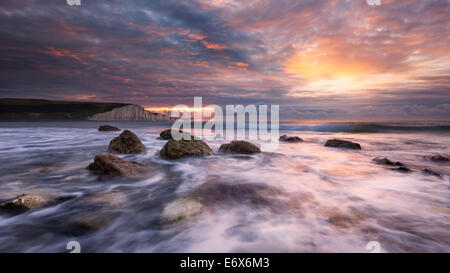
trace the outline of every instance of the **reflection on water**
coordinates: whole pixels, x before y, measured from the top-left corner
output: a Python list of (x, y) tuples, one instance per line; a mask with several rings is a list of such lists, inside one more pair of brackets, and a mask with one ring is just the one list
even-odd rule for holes
[[(83, 252), (314, 252), (366, 252), (366, 244), (371, 241), (379, 241), (384, 252), (450, 252), (450, 211), (449, 164), (428, 161), (422, 157), (439, 153), (449, 155), (449, 132), (409, 132), (363, 133), (292, 131), (281, 131), (282, 134), (298, 135), (304, 139), (304, 143), (280, 143), (277, 152), (246, 156), (216, 154), (203, 158), (190, 158), (174, 161), (162, 160), (157, 154), (166, 141), (156, 139), (161, 129), (167, 128), (167, 124), (117, 123), (122, 129), (129, 128), (139, 136), (148, 149), (146, 153), (121, 157), (147, 164), (152, 171), (150, 176), (138, 181), (119, 178), (107, 181), (100, 181), (85, 169), (97, 154), (104, 153), (109, 142), (119, 132), (98, 132), (96, 122), (74, 123), (18, 123), (0, 124), (0, 199), (12, 197), (24, 193), (42, 195), (51, 200), (46, 206), (17, 215), (0, 213), (0, 252), (66, 252), (66, 243), (72, 240), (80, 242)], [(341, 150), (322, 146), (328, 138), (345, 138), (361, 143), (362, 151)], [(378, 156), (400, 161), (414, 170), (409, 173), (396, 172), (375, 164), (370, 160)], [(426, 167), (442, 174), (441, 178), (419, 172)], [(215, 152), (223, 140), (207, 141)]]

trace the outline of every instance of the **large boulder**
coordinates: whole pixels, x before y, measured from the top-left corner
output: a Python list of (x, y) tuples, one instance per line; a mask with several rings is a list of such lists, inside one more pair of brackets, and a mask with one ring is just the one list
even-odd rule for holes
[(146, 148), (135, 134), (128, 130), (125, 130), (117, 137), (112, 140), (111, 141), (109, 145), (108, 152), (126, 154), (139, 153), (143, 152), (147, 149)]
[(340, 148), (355, 149), (360, 150), (361, 148), (360, 144), (358, 143), (353, 142), (344, 140), (334, 139), (329, 139), (331, 140), (327, 140), (325, 144), (326, 147), (333, 147)]
[(212, 149), (204, 142), (200, 140), (178, 140), (178, 141), (171, 139), (165, 145), (160, 152), (160, 156), (164, 158), (171, 159), (176, 159), (187, 156), (203, 156), (212, 154)]
[(140, 163), (132, 161), (128, 161), (116, 156), (106, 154), (102, 154), (96, 156), (93, 163), (88, 166), (88, 169), (96, 174), (103, 176), (103, 175), (110, 176), (122, 176), (120, 175), (128, 176), (132, 176), (149, 171), (145, 164)]
[(298, 142), (303, 142), (303, 139), (299, 138), (301, 137), (296, 136), (292, 136), (282, 135), (279, 139), (280, 141), (287, 142), (297, 143)]
[[(170, 129), (166, 129), (160, 133), (160, 137), (157, 138), (163, 140), (168, 140), (173, 139), (173, 138), (172, 134), (177, 132), (177, 130)], [(194, 138), (187, 132), (181, 131), (183, 130), (178, 130), (179, 133), (182, 134), (182, 139), (189, 140)]]
[(251, 143), (246, 141), (232, 141), (231, 143), (227, 144), (223, 144), (219, 147), (219, 151), (222, 152), (229, 153), (246, 154), (261, 153), (261, 151), (259, 147), (254, 144)]
[(119, 131), (121, 130), (117, 127), (109, 125), (101, 125), (98, 129), (98, 131)]
[(40, 207), (47, 203), (48, 200), (42, 196), (38, 195), (27, 194), (23, 194), (13, 198), (0, 200), (0, 211), (11, 213), (21, 213), (34, 208)]

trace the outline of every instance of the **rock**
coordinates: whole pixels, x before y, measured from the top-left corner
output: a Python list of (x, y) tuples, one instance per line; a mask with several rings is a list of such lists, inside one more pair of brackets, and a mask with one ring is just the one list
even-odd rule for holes
[(394, 166), (404, 166), (404, 164), (400, 162), (394, 162), (385, 157), (383, 158), (378, 157), (371, 160), (375, 162), (376, 163), (381, 165)]
[(245, 204), (254, 207), (270, 207), (275, 208), (280, 205), (280, 200), (279, 196), (283, 194), (283, 192), (277, 188), (266, 184), (246, 183), (240, 183), (236, 184), (211, 180), (206, 182), (201, 185), (191, 193), (191, 197), (200, 202), (206, 206), (217, 206), (218, 204), (225, 205), (232, 205), (238, 203)]
[(32, 173), (53, 173), (62, 171), (66, 168), (70, 167), (70, 165), (58, 163), (53, 163), (49, 164), (45, 164), (44, 166), (34, 169), (31, 170)]
[(124, 160), (119, 157), (111, 155), (106, 154), (102, 154), (96, 156), (93, 163), (88, 166), (88, 169), (96, 174), (101, 175), (114, 176), (118, 176), (122, 175), (127, 176), (132, 176), (149, 171), (144, 164), (136, 162)]
[(115, 208), (121, 207), (125, 205), (129, 200), (126, 194), (116, 187), (115, 189), (108, 190), (103, 192), (98, 192), (94, 194), (90, 195), (87, 195), (83, 197), (83, 201), (85, 201), (92, 204), (99, 205), (102, 207)]
[(63, 232), (67, 235), (76, 237), (81, 236), (101, 230), (105, 225), (105, 223), (100, 219), (98, 217), (92, 216), (92, 217), (76, 219), (68, 223), (66, 228)]
[[(370, 214), (365, 213), (364, 211), (360, 211), (359, 209), (352, 208), (347, 211), (342, 211), (338, 209), (335, 209), (324, 211), (325, 217), (328, 217), (328, 221), (333, 227), (338, 229), (345, 230), (354, 228), (358, 228), (368, 217), (370, 220)], [(321, 217), (320, 211), (319, 214)]]
[(436, 155), (428, 157), (431, 161), (438, 162), (450, 162), (450, 158), (447, 157), (439, 154)]
[(120, 129), (114, 126), (108, 125), (101, 125), (98, 129), (98, 131), (120, 131)]
[(435, 176), (441, 178), (441, 174), (438, 173), (429, 168), (426, 168), (422, 170), (422, 174), (423, 173), (427, 175), (430, 175)]
[(187, 156), (203, 156), (212, 154), (212, 149), (204, 142), (200, 140), (178, 140), (178, 141), (171, 139), (165, 145), (160, 152), (160, 156), (164, 158), (171, 159), (176, 159)]
[(303, 142), (303, 141), (300, 137), (296, 136), (291, 136), (283, 135), (278, 139), (281, 141), (288, 142), (292, 142), (294, 143), (299, 142)]
[[(173, 139), (172, 134), (172, 132), (176, 132), (176, 130), (168, 129), (166, 129), (160, 133), (160, 137), (157, 138), (163, 140), (168, 140)], [(188, 133), (186, 132), (181, 131), (183, 130), (178, 130), (178, 132), (182, 134), (182, 139), (187, 140), (191, 140), (195, 138)]]
[(10, 199), (4, 200), (0, 200), (0, 211), (3, 211), (11, 213), (21, 213), (26, 211), (32, 209), (43, 206), (48, 200), (42, 196), (36, 195), (23, 194), (16, 197)]
[(220, 152), (232, 153), (245, 154), (261, 153), (261, 151), (259, 147), (249, 142), (245, 141), (232, 141), (231, 143), (227, 144), (222, 144), (219, 149)]
[(401, 167), (391, 168), (391, 170), (405, 172), (409, 172), (412, 170), (405, 166), (399, 166)]
[(196, 200), (192, 198), (182, 197), (168, 204), (164, 209), (161, 215), (163, 222), (175, 222), (187, 219), (192, 217), (201, 213), (203, 207), (201, 203)]
[(376, 163), (376, 164), (388, 166), (393, 168), (388, 168), (391, 170), (405, 172), (407, 172), (412, 171), (402, 163), (397, 161), (397, 162), (392, 161), (389, 159), (385, 157), (384, 158), (378, 157), (371, 160)]
[(335, 215), (337, 216), (332, 216), (328, 219), (329, 223), (338, 228), (347, 229), (348, 229), (356, 225), (356, 224), (353, 218), (350, 217), (345, 215)]
[(111, 141), (109, 145), (108, 152), (125, 154), (138, 153), (145, 152), (146, 148), (135, 134), (128, 130), (125, 130), (117, 137), (112, 140)]
[(329, 147), (344, 148), (351, 149), (355, 149), (360, 150), (361, 148), (360, 144), (354, 142), (343, 140), (335, 139), (331, 139), (326, 141), (325, 146)]

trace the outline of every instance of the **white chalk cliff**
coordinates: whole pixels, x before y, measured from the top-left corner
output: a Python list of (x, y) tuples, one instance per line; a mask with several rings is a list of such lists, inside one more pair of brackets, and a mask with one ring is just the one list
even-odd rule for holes
[(90, 120), (104, 121), (125, 120), (153, 121), (171, 121), (175, 120), (175, 119), (163, 114), (157, 113), (152, 112), (144, 110), (144, 108), (138, 105), (129, 105), (121, 107), (115, 108), (113, 110), (106, 112), (95, 114), (87, 118)]

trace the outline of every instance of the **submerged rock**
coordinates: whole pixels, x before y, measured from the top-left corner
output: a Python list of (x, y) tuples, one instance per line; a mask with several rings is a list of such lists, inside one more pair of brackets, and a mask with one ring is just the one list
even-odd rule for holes
[(173, 201), (166, 206), (163, 210), (161, 216), (163, 222), (175, 222), (187, 219), (192, 217), (201, 213), (203, 208), (202, 204), (193, 198), (182, 197)]
[(146, 148), (135, 134), (128, 130), (125, 130), (117, 137), (112, 140), (111, 141), (109, 145), (108, 152), (125, 154), (138, 153), (145, 152)]
[(38, 195), (35, 195), (23, 194), (16, 197), (9, 199), (4, 200), (0, 200), (0, 211), (3, 211), (11, 213), (21, 213), (26, 211), (32, 209), (43, 206), (48, 200), (42, 196)]
[(279, 208), (281, 204), (279, 204), (280, 201), (278, 197), (282, 195), (282, 191), (275, 187), (266, 184), (246, 183), (232, 184), (225, 182), (217, 182), (213, 180), (205, 183), (198, 187), (190, 196), (205, 206), (227, 205), (231, 205), (235, 203), (240, 203), (255, 207), (268, 207), (274, 209)]
[(384, 158), (378, 157), (371, 160), (375, 162), (376, 163), (381, 165), (394, 166), (404, 166), (404, 164), (400, 162), (394, 162), (389, 159), (385, 157)]
[[(168, 140), (173, 139), (172, 134), (177, 132), (177, 130), (170, 129), (166, 129), (160, 133), (160, 137), (157, 138), (163, 140)], [(181, 130), (178, 130), (178, 133), (182, 134), (182, 139), (187, 140), (191, 140), (195, 138), (188, 133)]]
[(429, 168), (426, 168), (422, 170), (422, 172), (423, 174), (435, 176), (441, 178), (441, 174), (440, 174), (437, 172)]
[(140, 163), (131, 161), (128, 161), (116, 156), (106, 154), (102, 154), (96, 156), (93, 163), (88, 166), (88, 169), (96, 174), (101, 175), (114, 176), (118, 176), (122, 175), (127, 176), (131, 176), (146, 172), (148, 171), (145, 164)]
[(388, 169), (396, 171), (407, 172), (411, 171), (411, 169), (407, 167), (402, 163), (398, 161), (395, 162), (385, 157), (384, 158), (380, 157), (378, 157), (371, 160), (374, 162), (380, 165), (388, 166)]
[(329, 210), (327, 208), (323, 213), (323, 216), (319, 213), (319, 217), (328, 217), (327, 218), (328, 221), (334, 228), (342, 230), (346, 230), (354, 228), (359, 228), (362, 223), (367, 219), (370, 218), (370, 214), (369, 214), (363, 210), (355, 208), (351, 208), (350, 210), (344, 211), (337, 209), (338, 208)]
[(203, 156), (212, 154), (212, 149), (204, 142), (200, 140), (178, 140), (178, 141), (171, 139), (165, 145), (160, 152), (160, 156), (164, 158), (171, 159), (176, 159), (187, 156)]
[(105, 226), (105, 222), (101, 219), (97, 217), (93, 216), (92, 217), (88, 217), (76, 219), (68, 223), (64, 232), (66, 234), (70, 236), (74, 236), (76, 237), (81, 236), (101, 230)]
[(261, 153), (261, 151), (259, 147), (254, 144), (251, 143), (246, 141), (232, 141), (231, 143), (227, 144), (222, 144), (219, 149), (219, 152), (234, 153), (242, 154), (246, 154)]
[(361, 148), (360, 144), (358, 143), (353, 142), (344, 140), (336, 139), (331, 139), (326, 141), (325, 146), (329, 147), (344, 148), (351, 149), (355, 149), (360, 150)]
[(119, 131), (121, 130), (117, 127), (109, 125), (101, 125), (98, 129), (98, 131)]
[(436, 162), (450, 162), (450, 158), (447, 157), (439, 154), (436, 155), (428, 157), (429, 160)]
[(296, 136), (292, 136), (282, 135), (279, 139), (280, 141), (289, 142), (297, 143), (298, 142), (303, 142), (303, 139), (299, 138), (301, 137)]
[(399, 166), (401, 167), (391, 168), (391, 170), (405, 172), (410, 172), (411, 170), (411, 169), (405, 166)]

